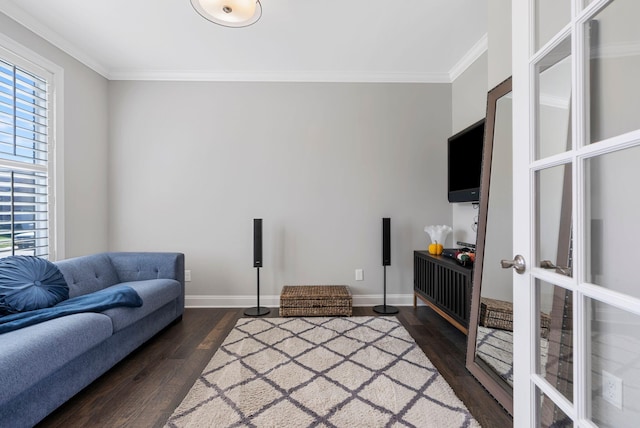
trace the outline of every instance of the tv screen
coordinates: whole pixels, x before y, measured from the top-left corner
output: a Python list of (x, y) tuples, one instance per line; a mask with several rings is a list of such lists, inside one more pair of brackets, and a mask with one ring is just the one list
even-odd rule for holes
[(448, 140), (448, 198), (449, 202), (478, 202), (480, 194), (480, 184), (484, 141), (485, 119), (483, 119), (452, 136)]

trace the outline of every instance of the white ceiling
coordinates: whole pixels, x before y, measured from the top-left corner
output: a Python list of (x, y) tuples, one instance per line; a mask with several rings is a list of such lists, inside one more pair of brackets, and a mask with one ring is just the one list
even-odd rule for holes
[(242, 28), (226, 28), (207, 21), (195, 12), (188, 0), (0, 0), (0, 11), (6, 14), (110, 79), (226, 80), (289, 81), (381, 81), (404, 82), (450, 82), (486, 49), (487, 15), (487, 0), (262, 0), (263, 16), (254, 26)]

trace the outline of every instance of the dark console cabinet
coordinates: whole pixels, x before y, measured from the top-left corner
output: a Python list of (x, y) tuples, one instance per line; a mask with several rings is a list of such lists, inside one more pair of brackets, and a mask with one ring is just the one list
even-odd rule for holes
[(472, 268), (463, 266), (451, 258), (432, 255), (425, 251), (414, 251), (414, 308), (418, 297), (466, 335), (468, 330), (471, 300)]

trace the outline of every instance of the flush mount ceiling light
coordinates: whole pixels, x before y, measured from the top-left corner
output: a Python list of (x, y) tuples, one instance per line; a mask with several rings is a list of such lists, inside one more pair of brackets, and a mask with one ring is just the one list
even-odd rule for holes
[(262, 13), (261, 5), (259, 0), (191, 0), (191, 3), (195, 10), (204, 18), (216, 24), (228, 27), (243, 27), (251, 25), (258, 21)]

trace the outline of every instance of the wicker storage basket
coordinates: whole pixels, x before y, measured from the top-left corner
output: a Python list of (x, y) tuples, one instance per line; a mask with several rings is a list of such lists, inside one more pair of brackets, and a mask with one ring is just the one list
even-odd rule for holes
[(348, 287), (343, 285), (307, 285), (291, 286), (287, 285), (283, 287), (280, 298), (280, 304), (279, 315), (283, 317), (290, 316), (352, 316), (352, 296)]
[(481, 298), (480, 319), (480, 325), (485, 327), (502, 329), (512, 331), (513, 329), (513, 307), (511, 302), (487, 298)]
[[(481, 298), (480, 319), (479, 323), (481, 326), (506, 330), (513, 331), (513, 306), (511, 302), (487, 298)], [(541, 313), (541, 322), (540, 329), (541, 337), (548, 338), (550, 325), (550, 319), (549, 314)]]

